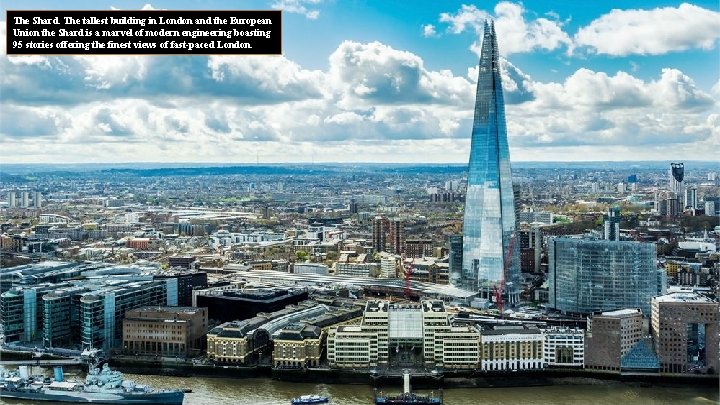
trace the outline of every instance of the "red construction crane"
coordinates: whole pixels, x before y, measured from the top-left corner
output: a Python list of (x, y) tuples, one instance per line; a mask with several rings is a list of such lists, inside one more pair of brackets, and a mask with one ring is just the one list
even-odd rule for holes
[(513, 257), (514, 246), (516, 238), (515, 233), (513, 233), (510, 240), (508, 245), (508, 249), (505, 254), (503, 270), (503, 274), (501, 279), (500, 286), (495, 286), (495, 299), (501, 318), (503, 317), (503, 293), (505, 289), (508, 272), (509, 267)]
[(404, 271), (405, 282), (404, 295), (406, 299), (410, 299), (411, 291), (410, 284), (411, 276), (414, 272), (414, 265), (413, 267), (414, 259), (413, 257), (410, 264), (405, 264), (405, 260), (404, 256), (402, 256)]

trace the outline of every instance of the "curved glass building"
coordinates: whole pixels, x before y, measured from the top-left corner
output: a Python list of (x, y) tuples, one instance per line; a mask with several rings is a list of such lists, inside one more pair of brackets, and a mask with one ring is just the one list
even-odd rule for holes
[(462, 270), (451, 275), (451, 282), (456, 286), (472, 291), (478, 291), (482, 297), (491, 297), (495, 288), (499, 288), (505, 280), (505, 302), (517, 302), (519, 295), (520, 264), (519, 257), (519, 243), (514, 243), (516, 223), (509, 151), (507, 137), (498, 47), (494, 26), (486, 23), (481, 50), (469, 163), (468, 183), (464, 216)]
[(665, 271), (656, 267), (656, 248), (654, 244), (631, 241), (616, 241), (555, 237), (548, 240), (549, 268), (548, 272), (549, 300), (548, 306), (564, 313), (586, 314), (599, 311), (609, 311), (628, 308), (640, 308), (645, 316), (650, 315), (651, 298), (665, 293), (666, 286)]

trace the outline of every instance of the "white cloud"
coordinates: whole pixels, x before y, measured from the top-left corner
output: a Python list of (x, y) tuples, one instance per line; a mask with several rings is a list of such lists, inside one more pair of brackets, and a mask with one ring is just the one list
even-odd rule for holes
[(363, 43), (344, 41), (330, 56), (329, 82), (339, 97), (339, 104), (345, 108), (356, 105), (369, 106), (378, 104), (410, 104), (414, 103), (437, 104), (466, 104), (471, 103), (472, 94), (465, 78), (453, 76), (450, 71), (429, 71), (424, 66), (423, 60), (418, 56), (410, 52), (397, 50), (379, 42)]
[(614, 10), (594, 20), (588, 26), (581, 28), (573, 37), (578, 46), (585, 46), (592, 52), (617, 56), (624, 56), (632, 54), (655, 55), (695, 48), (712, 49), (720, 38), (720, 13), (683, 2), (679, 7), (666, 7), (649, 10), (636, 9), (626, 10)]
[(319, 18), (320, 12), (318, 9), (312, 9), (308, 7), (315, 7), (323, 0), (275, 0), (271, 6), (272, 8), (282, 10), (286, 12), (300, 14), (304, 15), (307, 19), (314, 20)]
[[(344, 41), (331, 53), (326, 70), (309, 70), (282, 56), (240, 58), (220, 56), (140, 57), (44, 57), (15, 64), (2, 56), (0, 146), (15, 161), (41, 160), (50, 161), (130, 160), (143, 161), (254, 161), (257, 152), (267, 161), (306, 161), (312, 152), (318, 161), (466, 161), (468, 151), (478, 67), (469, 68), (467, 77), (459, 77), (447, 70), (429, 70), (420, 56), (379, 42), (364, 43)], [(694, 151), (693, 158), (708, 158), (720, 143), (719, 116), (720, 82), (709, 94), (699, 89), (690, 77), (677, 69), (665, 68), (652, 80), (644, 80), (622, 71), (611, 74), (581, 68), (561, 81), (539, 82), (504, 58), (500, 59), (508, 129), (513, 159), (538, 160), (537, 153), (548, 159), (583, 159), (609, 157), (641, 158), (659, 156), (661, 145), (673, 145), (673, 150)]]
[(455, 34), (461, 33), (468, 29), (473, 29), (477, 36), (476, 41), (471, 45), (470, 49), (479, 54), (484, 22), (489, 19), (494, 19), (501, 54), (506, 55), (517, 53), (529, 52), (539, 49), (550, 51), (564, 47), (572, 47), (572, 39), (562, 30), (563, 23), (555, 19), (549, 19), (541, 17), (530, 20), (525, 19), (525, 10), (521, 3), (501, 2), (495, 6), (493, 15), (472, 5), (464, 5), (455, 13), (440, 13), (439, 21), (449, 24), (448, 31)]
[(427, 38), (428, 37), (433, 37), (437, 36), (437, 33), (433, 24), (427, 24), (422, 26), (423, 32), (423, 36)]
[[(579, 69), (562, 83), (552, 82), (547, 83), (535, 82), (529, 84), (536, 96), (534, 100), (506, 109), (510, 144), (529, 151), (544, 147), (578, 151), (594, 145), (600, 153), (621, 146), (627, 149), (622, 155), (624, 159), (636, 159), (640, 156), (657, 159), (657, 154), (650, 155), (647, 148), (658, 148), (662, 145), (673, 145), (674, 150), (679, 144), (688, 152), (691, 145), (696, 145), (694, 159), (712, 156), (703, 146), (716, 141), (720, 135), (710, 119), (717, 110), (717, 100), (699, 89), (688, 76), (675, 69), (663, 69), (657, 80), (644, 81), (622, 71), (612, 75), (587, 69)], [(607, 156), (584, 155), (583, 159), (607, 159)]]

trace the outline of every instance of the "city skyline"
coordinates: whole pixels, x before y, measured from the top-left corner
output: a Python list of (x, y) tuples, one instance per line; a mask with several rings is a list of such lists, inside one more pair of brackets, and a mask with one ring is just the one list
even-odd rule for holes
[[(4, 78), (0, 85), (0, 141), (4, 163), (183, 162), (245, 163), (346, 162), (467, 163), (473, 98), (482, 22), (493, 17), (499, 36), (510, 149), (514, 161), (641, 160), (713, 160), (720, 147), (720, 94), (718, 46), (720, 14), (716, 2), (683, 3), (626, 1), (615, 5), (572, 5), (550, 2), (447, 3), (393, 4), (353, 4), (319, 1), (257, 1), (237, 5), (219, 1), (195, 2), (66, 2), (62, 8), (106, 10), (112, 8), (203, 9), (283, 9), (283, 56), (253, 57), (189, 56), (75, 57), (0, 57)], [(58, 8), (54, 4), (7, 1), (3, 9)]]

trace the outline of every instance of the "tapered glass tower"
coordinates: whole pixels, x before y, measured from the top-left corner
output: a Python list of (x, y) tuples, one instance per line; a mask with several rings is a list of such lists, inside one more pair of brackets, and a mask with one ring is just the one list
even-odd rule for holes
[(480, 297), (492, 297), (496, 289), (502, 288), (505, 302), (513, 303), (519, 299), (519, 243), (515, 242), (516, 223), (510, 161), (506, 127), (498, 48), (494, 25), (485, 23), (481, 50), (469, 163), (468, 182), (464, 218), (463, 239), (463, 254), (461, 274), (451, 274), (455, 285), (468, 290), (480, 292)]

